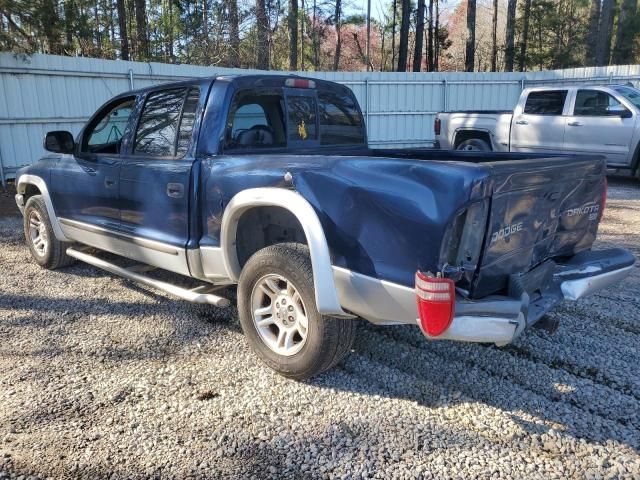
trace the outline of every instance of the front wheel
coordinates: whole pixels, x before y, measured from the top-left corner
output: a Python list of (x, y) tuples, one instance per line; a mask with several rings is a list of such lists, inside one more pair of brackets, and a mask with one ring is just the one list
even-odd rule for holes
[(74, 259), (66, 254), (66, 250), (71, 244), (57, 240), (54, 233), (44, 200), (41, 195), (34, 195), (28, 199), (24, 211), (24, 232), (26, 241), (32, 256), (36, 263), (42, 267), (49, 269), (54, 269), (69, 265), (73, 263)]
[(238, 289), (238, 307), (240, 323), (251, 347), (262, 361), (281, 375), (299, 380), (307, 379), (334, 366), (347, 354), (355, 338), (356, 321), (352, 319), (339, 319), (320, 315), (316, 308), (312, 269), (308, 247), (297, 242), (270, 246), (256, 252), (246, 263), (239, 278)]
[(491, 146), (487, 142), (481, 139), (469, 139), (464, 141), (463, 141), (458, 145), (456, 149), (460, 151), (491, 151)]

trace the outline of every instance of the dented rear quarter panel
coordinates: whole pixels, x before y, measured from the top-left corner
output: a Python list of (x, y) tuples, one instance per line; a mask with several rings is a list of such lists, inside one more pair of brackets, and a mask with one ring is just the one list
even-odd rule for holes
[[(275, 155), (223, 155), (202, 161), (202, 188), (205, 212), (203, 216), (201, 245), (220, 246), (220, 227), (225, 207), (236, 193), (248, 188), (267, 187), (293, 188), (312, 205), (322, 225), (332, 256), (333, 264), (362, 274), (412, 287), (416, 269), (436, 271), (442, 241), (447, 225), (458, 211), (471, 201), (488, 195), (487, 177), (491, 169), (482, 165), (470, 163), (423, 160), (404, 160), (355, 156)], [(293, 175), (293, 185), (285, 184), (284, 175), (287, 171)]]

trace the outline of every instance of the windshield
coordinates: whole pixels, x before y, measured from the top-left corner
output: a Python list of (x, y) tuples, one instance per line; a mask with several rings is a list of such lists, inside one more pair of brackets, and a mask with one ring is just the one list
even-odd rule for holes
[(640, 108), (640, 90), (636, 89), (636, 88), (624, 86), (614, 87), (615, 91), (622, 95), (626, 99), (632, 103), (635, 107)]

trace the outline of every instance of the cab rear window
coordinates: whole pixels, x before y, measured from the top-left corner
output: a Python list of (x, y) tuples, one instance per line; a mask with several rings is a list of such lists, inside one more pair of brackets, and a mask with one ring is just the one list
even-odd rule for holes
[(323, 146), (365, 145), (366, 139), (363, 119), (356, 102), (352, 95), (346, 92), (318, 89), (285, 88), (284, 90), (276, 89), (255, 89), (240, 91), (235, 95), (227, 121), (225, 150), (277, 148), (305, 148)]

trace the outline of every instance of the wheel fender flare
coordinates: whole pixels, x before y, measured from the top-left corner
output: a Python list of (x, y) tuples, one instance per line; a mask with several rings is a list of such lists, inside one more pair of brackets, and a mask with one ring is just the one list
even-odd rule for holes
[(289, 189), (271, 187), (246, 189), (240, 192), (233, 197), (225, 209), (222, 220), (221, 229), (221, 244), (224, 266), (230, 279), (237, 282), (240, 275), (241, 269), (237, 255), (236, 242), (238, 223), (243, 213), (253, 208), (260, 207), (274, 206), (283, 208), (291, 212), (299, 221), (304, 231), (310, 253), (313, 272), (316, 305), (319, 312), (324, 315), (343, 316), (350, 316), (343, 311), (340, 304), (335, 283), (329, 250), (321, 223), (311, 204), (298, 193)]
[(65, 242), (70, 241), (64, 234), (59, 223), (57, 216), (56, 216), (47, 186), (44, 180), (39, 176), (28, 174), (23, 174), (17, 179), (16, 186), (16, 190), (18, 194), (25, 194), (27, 185), (33, 185), (39, 189), (43, 198), (52, 227), (57, 240)]
[(493, 149), (493, 135), (491, 131), (485, 128), (479, 127), (460, 127), (455, 130), (453, 136), (453, 141), (451, 142), (452, 148), (456, 144), (457, 140), (459, 134), (464, 132), (473, 133), (479, 134), (479, 136), (474, 138), (485, 141), (480, 137), (483, 135), (488, 135), (490, 141), (489, 144)]

